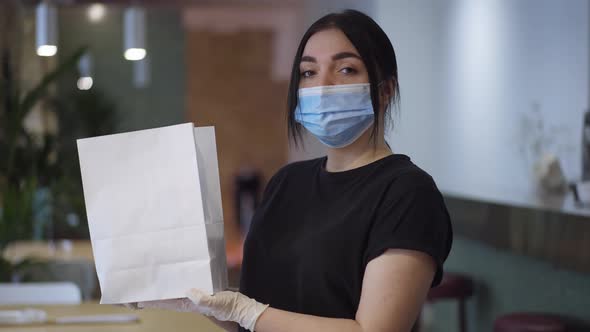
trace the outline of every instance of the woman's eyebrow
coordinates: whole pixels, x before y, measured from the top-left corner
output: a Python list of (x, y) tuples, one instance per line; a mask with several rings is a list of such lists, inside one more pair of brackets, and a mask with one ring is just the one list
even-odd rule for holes
[(346, 58), (352, 57), (357, 59), (362, 60), (360, 56), (354, 53), (350, 52), (341, 52), (332, 56), (332, 60), (334, 61), (339, 60)]
[[(361, 57), (358, 55), (354, 53), (350, 52), (341, 52), (336, 54), (331, 57), (333, 61), (335, 61), (351, 57), (356, 58), (362, 61)], [(302, 56), (300, 62), (308, 62), (317, 63), (317, 61), (315, 57), (309, 56)]]
[(315, 57), (309, 56), (302, 56), (300, 62), (311, 62), (316, 63), (317, 61)]

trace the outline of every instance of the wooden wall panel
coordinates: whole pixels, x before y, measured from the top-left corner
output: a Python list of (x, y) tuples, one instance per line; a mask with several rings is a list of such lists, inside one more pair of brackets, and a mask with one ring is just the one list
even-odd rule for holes
[(234, 177), (241, 167), (254, 167), (262, 172), (265, 182), (287, 161), (288, 151), (288, 142), (286, 132), (286, 96), (288, 83), (284, 81), (279, 82), (271, 80), (272, 48), (273, 32), (269, 30), (246, 30), (230, 32), (217, 32), (201, 30), (193, 30), (187, 32), (187, 118), (199, 126), (216, 126), (216, 132), (220, 171), (224, 216), (226, 224), (226, 241), (228, 245), (228, 260), (231, 260), (236, 250), (241, 250), (241, 245), (234, 208)]

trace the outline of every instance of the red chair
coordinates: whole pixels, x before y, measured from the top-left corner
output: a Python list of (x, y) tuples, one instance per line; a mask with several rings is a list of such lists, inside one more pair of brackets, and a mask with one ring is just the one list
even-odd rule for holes
[[(459, 305), (458, 314), (460, 332), (466, 332), (466, 316), (465, 303), (466, 299), (472, 296), (474, 289), (473, 280), (467, 276), (454, 273), (445, 273), (440, 284), (429, 291), (426, 301), (432, 303), (443, 300), (457, 300)], [(420, 330), (416, 326), (415, 331)]]
[(494, 332), (565, 332), (566, 328), (565, 323), (558, 317), (554, 315), (538, 313), (512, 313), (501, 316), (494, 321)]

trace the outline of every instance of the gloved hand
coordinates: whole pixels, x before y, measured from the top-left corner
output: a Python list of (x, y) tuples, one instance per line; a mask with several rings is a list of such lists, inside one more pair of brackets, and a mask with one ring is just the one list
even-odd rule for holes
[(197, 289), (190, 289), (187, 293), (187, 298), (181, 299), (163, 300), (144, 302), (140, 302), (137, 304), (139, 308), (152, 308), (185, 312), (197, 312), (201, 314), (213, 317), (220, 321), (232, 321), (249, 330), (254, 331), (255, 324), (261, 314), (265, 311), (268, 306), (260, 303), (238, 292), (226, 291), (220, 292), (213, 295), (209, 295)]

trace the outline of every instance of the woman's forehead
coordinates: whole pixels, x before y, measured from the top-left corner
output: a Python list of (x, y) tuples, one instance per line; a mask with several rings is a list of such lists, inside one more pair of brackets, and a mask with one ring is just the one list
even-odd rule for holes
[(336, 28), (322, 30), (312, 35), (307, 42), (302, 55), (305, 56), (309, 56), (317, 58), (328, 58), (336, 54), (346, 52), (353, 53), (358, 55), (358, 52), (354, 46), (342, 31)]

